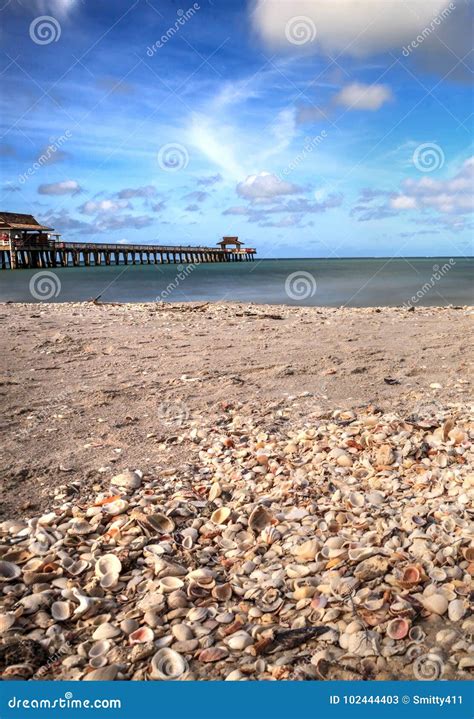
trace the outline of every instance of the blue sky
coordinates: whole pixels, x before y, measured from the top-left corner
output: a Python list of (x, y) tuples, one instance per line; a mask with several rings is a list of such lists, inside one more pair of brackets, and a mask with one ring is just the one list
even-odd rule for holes
[(472, 139), (472, 50), (469, 35), (472, 10), (471, 0), (260, 0), (256, 2), (131, 0), (9, 0), (2, 8), (1, 191), (1, 209), (32, 213), (71, 240), (213, 245), (223, 234), (238, 234), (247, 244), (256, 247), (260, 257), (321, 256), (472, 255), (472, 181), (474, 170)]

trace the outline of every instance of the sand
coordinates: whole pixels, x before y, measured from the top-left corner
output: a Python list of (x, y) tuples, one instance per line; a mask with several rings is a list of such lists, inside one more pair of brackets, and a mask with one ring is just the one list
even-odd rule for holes
[(472, 308), (418, 308), (413, 312), (398, 308), (341, 309), (233, 304), (163, 304), (95, 305), (91, 303), (51, 304), (0, 304), (2, 329), (1, 384), (2, 412), (2, 512), (4, 517), (30, 516), (51, 506), (56, 493), (65, 490), (81, 496), (109, 485), (111, 476), (126, 468), (139, 468), (145, 473), (168, 467), (188, 467), (195, 459), (195, 447), (181, 434), (184, 427), (202, 417), (218, 424), (228, 403), (239, 406), (241, 414), (259, 418), (263, 429), (279, 409), (282, 423), (296, 426), (333, 410), (373, 406), (405, 416), (434, 413), (441, 407), (465, 407), (472, 394)]

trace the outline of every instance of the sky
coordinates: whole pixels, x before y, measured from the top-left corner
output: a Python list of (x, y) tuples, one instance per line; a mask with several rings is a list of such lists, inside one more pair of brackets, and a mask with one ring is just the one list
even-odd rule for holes
[(1, 210), (30, 213), (71, 241), (213, 245), (224, 235), (237, 235), (261, 257), (452, 256), (473, 255), (472, 192), (474, 174), (471, 29), (473, 2), (469, 0), (202, 0), (2, 0), (0, 73), (2, 86), (0, 120)]

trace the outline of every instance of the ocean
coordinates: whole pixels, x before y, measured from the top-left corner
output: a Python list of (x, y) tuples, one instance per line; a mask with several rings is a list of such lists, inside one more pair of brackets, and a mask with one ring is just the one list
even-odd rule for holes
[(308, 306), (387, 306), (472, 305), (474, 298), (474, 258), (403, 258), (365, 259), (280, 259), (238, 263), (162, 265), (61, 268), (50, 270), (0, 270), (0, 301), (25, 302), (63, 302), (88, 300), (100, 296), (102, 301), (127, 302), (146, 302), (231, 301)]

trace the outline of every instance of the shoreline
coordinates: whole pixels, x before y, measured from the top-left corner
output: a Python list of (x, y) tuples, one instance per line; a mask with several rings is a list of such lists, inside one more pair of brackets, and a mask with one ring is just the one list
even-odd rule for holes
[[(470, 571), (468, 499), (472, 494), (472, 442), (474, 435), (470, 355), (473, 310), (424, 307), (411, 312), (397, 308), (326, 308), (224, 303), (138, 304), (0, 304), (5, 346), (1, 376), (4, 498), (0, 528), (2, 556), (15, 566), (17, 594), (4, 595), (5, 621), (13, 622), (4, 636), (33, 677), (65, 679), (157, 679), (156, 652), (170, 648), (190, 679), (419, 679), (434, 669), (444, 679), (469, 679), (466, 635), (474, 629), (466, 606)], [(21, 595), (27, 603), (36, 590), (48, 593), (40, 611), (13, 617)], [(97, 563), (105, 554), (119, 569), (114, 581), (98, 587)], [(100, 641), (108, 642), (107, 663), (89, 662), (88, 651)], [(30, 548), (30, 533), (38, 534), (34, 547), (47, 541), (38, 560)], [(48, 635), (53, 600), (56, 613), (65, 613)], [(81, 593), (88, 608), (83, 615), (77, 604)], [(421, 574), (414, 583), (403, 578), (415, 570)], [(54, 570), (48, 577), (42, 570), (44, 561)]]

